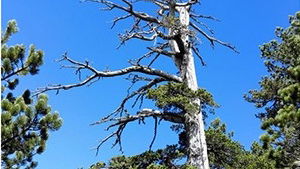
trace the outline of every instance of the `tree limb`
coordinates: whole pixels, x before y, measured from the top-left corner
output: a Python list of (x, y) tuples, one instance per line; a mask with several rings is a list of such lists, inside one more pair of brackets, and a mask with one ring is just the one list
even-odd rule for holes
[(14, 70), (10, 73), (6, 75), (2, 75), (1, 80), (2, 81), (6, 80), (11, 77), (18, 74), (19, 73), (26, 70), (27, 68), (28, 70), (28, 66), (23, 66), (25, 67), (22, 67), (16, 70)]
[(159, 70), (144, 66), (136, 65), (131, 66), (126, 68), (113, 71), (100, 71), (89, 65), (88, 62), (83, 63), (71, 59), (65, 54), (61, 60), (59, 61), (65, 60), (74, 65), (70, 66), (66, 66), (64, 67), (76, 68), (77, 70), (81, 70), (81, 69), (85, 70), (89, 70), (92, 74), (79, 83), (75, 83), (66, 85), (54, 85), (43, 88), (41, 88), (34, 94), (36, 95), (47, 91), (54, 90), (58, 90), (56, 91), (63, 90), (68, 90), (72, 88), (83, 86), (96, 79), (97, 78), (111, 77), (120, 76), (131, 73), (136, 72), (159, 77), (169, 81), (180, 82), (182, 82), (182, 79), (176, 75), (170, 74), (161, 70)]
[(135, 17), (140, 19), (144, 21), (159, 24), (161, 24), (161, 21), (154, 17), (149, 15), (149, 14), (142, 12), (134, 11), (133, 8), (132, 4), (128, 1), (124, 0), (121, 1), (125, 2), (128, 6), (129, 7), (125, 7), (121, 5), (110, 1), (104, 0), (85, 0), (87, 1), (100, 3), (105, 5), (107, 10), (111, 10), (115, 8), (119, 9), (130, 14)]
[(237, 53), (239, 53), (235, 47), (228, 43), (224, 42), (209, 35), (196, 25), (194, 23), (190, 22), (190, 26), (192, 27), (205, 37), (206, 39), (210, 41), (211, 45), (214, 46), (215, 44), (215, 42), (227, 47), (231, 49)]
[(121, 102), (121, 103), (117, 108), (117, 109), (105, 117), (101, 119), (103, 120), (101, 121), (105, 121), (105, 120), (110, 118), (111, 116), (116, 114), (118, 113), (122, 113), (124, 111), (125, 105), (129, 99), (130, 99), (136, 96), (144, 93), (149, 89), (155, 85), (156, 85), (161, 82), (166, 81), (166, 79), (161, 78), (158, 78), (151, 80), (149, 83), (141, 87), (137, 90), (133, 92), (132, 93), (127, 95)]
[[(96, 149), (97, 150), (96, 154), (98, 154), (98, 152), (102, 144), (109, 140), (110, 138), (115, 137), (116, 137), (113, 147), (118, 144), (119, 144), (120, 148), (120, 151), (122, 151), (121, 140), (121, 136), (124, 129), (128, 123), (132, 122), (137, 120), (144, 121), (144, 119), (148, 117), (152, 117), (155, 119), (160, 118), (164, 120), (169, 121), (173, 123), (177, 123), (181, 124), (184, 123), (184, 117), (183, 113), (162, 112), (162, 111), (150, 109), (143, 109), (140, 111), (135, 115), (131, 115), (123, 117), (113, 118), (102, 119), (99, 121), (92, 124), (90, 125), (93, 125), (100, 124), (108, 122), (114, 122), (105, 129), (108, 130), (113, 127), (117, 127), (117, 129), (109, 135), (100, 141)], [(154, 127), (155, 133), (153, 140), (151, 141), (150, 148), (152, 147), (154, 140), (156, 136), (157, 125), (157, 121), (156, 120), (155, 129)]]

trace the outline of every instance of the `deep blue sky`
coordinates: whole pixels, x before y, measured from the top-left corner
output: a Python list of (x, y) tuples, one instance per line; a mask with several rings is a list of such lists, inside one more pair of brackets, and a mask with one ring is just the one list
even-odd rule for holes
[[(199, 86), (206, 88), (214, 95), (215, 99), (221, 106), (217, 111), (216, 115), (209, 117), (208, 122), (219, 116), (235, 134), (234, 138), (248, 148), (254, 140), (257, 140), (261, 133), (259, 122), (254, 115), (258, 110), (244, 100), (243, 96), (248, 90), (258, 88), (258, 82), (262, 76), (267, 74), (260, 56), (258, 46), (274, 38), (274, 30), (276, 26), (288, 27), (288, 15), (293, 15), (300, 7), (300, 0), (254, 0), (250, 1), (232, 0), (223, 1), (211, 0), (203, 0), (202, 5), (197, 7), (200, 14), (212, 15), (219, 18), (221, 22), (206, 21), (215, 31), (218, 38), (230, 42), (236, 46), (241, 53), (237, 54), (224, 47), (217, 45), (214, 50), (210, 48), (207, 41), (203, 39), (203, 44), (201, 48), (201, 52), (207, 63), (207, 67), (202, 67), (197, 59), (197, 70)], [(2, 20), (1, 24), (3, 29), (9, 19), (16, 19), (20, 28), (20, 32), (11, 38), (10, 44), (22, 43), (26, 45), (34, 44), (45, 52), (45, 62), (39, 75), (25, 78), (18, 87), (19, 92), (26, 88), (34, 89), (51, 84), (75, 82), (77, 78), (71, 70), (60, 69), (59, 63), (53, 62), (67, 50), (71, 57), (81, 60), (88, 60), (99, 69), (109, 68), (114, 69), (126, 67), (128, 59), (139, 56), (145, 52), (145, 46), (137, 41), (130, 42), (119, 50), (114, 50), (118, 44), (117, 34), (125, 29), (128, 22), (124, 22), (111, 30), (111, 21), (115, 15), (120, 15), (119, 11), (109, 12), (99, 11), (99, 4), (87, 3), (81, 3), (77, 0), (2, 0)], [(105, 144), (100, 151), (99, 155), (95, 157), (95, 151), (91, 149), (96, 145), (99, 140), (109, 134), (103, 130), (105, 126), (89, 126), (89, 124), (115, 109), (126, 92), (129, 83), (122, 78), (106, 79), (101, 80), (89, 87), (83, 87), (69, 91), (61, 91), (59, 95), (55, 95), (55, 92), (49, 92), (52, 109), (59, 111), (64, 121), (63, 127), (57, 132), (51, 133), (46, 152), (36, 158), (39, 162), (38, 169), (60, 169), (86, 167), (97, 161), (107, 161), (110, 157), (120, 154), (118, 148), (110, 149), (111, 143)], [(140, 153), (147, 149), (152, 138), (153, 132), (153, 120), (148, 120), (146, 125), (129, 125), (124, 134), (123, 143), (126, 156)], [(161, 148), (168, 144), (176, 143), (177, 137), (169, 128), (167, 122), (160, 124), (158, 136), (153, 148)], [(174, 73), (174, 65), (169, 60), (161, 58), (155, 66)], [(140, 6), (141, 10), (147, 6)]]

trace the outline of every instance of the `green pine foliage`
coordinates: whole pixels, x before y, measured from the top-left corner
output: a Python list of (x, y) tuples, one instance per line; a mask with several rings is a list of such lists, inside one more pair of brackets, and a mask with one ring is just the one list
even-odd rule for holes
[(1, 80), (2, 84), (1, 89), (1, 112), (1, 155), (2, 161), (1, 166), (5, 169), (15, 169), (23, 167), (29, 169), (37, 167), (37, 162), (33, 161), (33, 155), (44, 153), (46, 146), (46, 142), (49, 136), (49, 131), (54, 131), (59, 129), (62, 125), (62, 121), (57, 112), (51, 113), (51, 108), (48, 104), (48, 97), (45, 95), (39, 95), (37, 100), (33, 100), (29, 90), (25, 90), (21, 96), (16, 97), (13, 95), (13, 91), (19, 83), (19, 76), (24, 76), (28, 74), (34, 75), (38, 73), (39, 68), (43, 63), (43, 52), (35, 49), (35, 47), (31, 44), (27, 57), (26, 55), (25, 45), (19, 45), (9, 46), (6, 44), (11, 36), (18, 31), (16, 20), (9, 21), (6, 29), (1, 38)]
[(154, 89), (149, 89), (147, 93), (147, 98), (152, 100), (155, 101), (157, 107), (164, 110), (165, 111), (171, 112), (184, 113), (190, 110), (199, 109), (197, 104), (192, 103), (192, 101), (196, 99), (200, 99), (201, 105), (201, 109), (203, 112), (204, 116), (207, 116), (207, 109), (210, 113), (214, 113), (214, 108), (218, 107), (218, 104), (213, 100), (213, 96), (207, 91), (204, 89), (199, 89), (195, 91), (193, 91), (187, 87), (184, 83), (173, 83), (171, 82), (164, 85), (160, 85), (160, 86)]
[(14, 89), (15, 87), (18, 83), (18, 79), (10, 79), (15, 75), (26, 75), (29, 73), (32, 75), (37, 74), (39, 70), (39, 68), (43, 63), (43, 51), (39, 50), (36, 50), (34, 45), (31, 45), (28, 52), (28, 54), (26, 57), (26, 53), (25, 46), (21, 44), (13, 45), (15, 46), (10, 46), (6, 45), (7, 41), (8, 41), (12, 34), (16, 33), (18, 30), (17, 25), (15, 20), (8, 21), (8, 25), (4, 33), (2, 34), (1, 39), (1, 62), (2, 60), (1, 69), (1, 81), (7, 82), (8, 83), (7, 87), (10, 89)]
[(300, 80), (300, 11), (294, 16), (290, 17), (290, 25), (287, 29), (279, 28), (276, 29), (276, 33), (277, 39), (265, 44), (261, 45), (261, 56), (265, 61), (265, 65), (270, 75), (264, 77), (260, 82), (260, 90), (251, 90), (246, 97), (248, 101), (255, 104), (257, 108), (261, 108), (264, 110), (257, 115), (262, 121), (261, 128), (267, 132), (261, 136), (264, 149), (269, 149), (269, 158), (277, 160), (277, 168), (289, 167), (294, 161), (299, 160), (300, 154)]
[[(220, 121), (220, 119), (215, 119), (210, 125), (205, 132), (208, 149), (208, 155), (210, 163), (210, 168), (215, 169), (235, 169), (239, 168), (248, 169), (275, 169), (274, 162), (269, 160), (266, 156), (266, 152), (258, 145), (254, 143), (250, 151), (245, 150), (243, 146), (238, 142), (233, 140), (234, 132), (228, 132), (225, 124)], [(261, 150), (258, 154), (258, 149)]]
[(122, 169), (126, 168), (135, 169), (163, 169), (172, 168), (176, 167), (174, 163), (175, 160), (181, 158), (185, 155), (179, 151), (177, 145), (170, 145), (172, 146), (168, 146), (164, 149), (160, 149), (156, 151), (149, 151), (142, 153), (142, 154), (130, 157), (120, 156), (112, 158), (109, 162), (108, 168), (113, 169)]

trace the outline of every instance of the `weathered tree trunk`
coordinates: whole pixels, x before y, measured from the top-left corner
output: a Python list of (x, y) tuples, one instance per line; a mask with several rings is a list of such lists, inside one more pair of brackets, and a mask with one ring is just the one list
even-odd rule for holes
[[(200, 100), (196, 98), (193, 102), (199, 105), (199, 109), (195, 111), (196, 110), (191, 110), (185, 113), (185, 129), (187, 134), (188, 146), (187, 144), (188, 158), (188, 164), (192, 165), (200, 169), (209, 169), (209, 164), (208, 160), (207, 149), (204, 126), (203, 117), (200, 107)], [(193, 54), (191, 48), (189, 44), (189, 31), (188, 27), (189, 23), (189, 7), (175, 7), (179, 14), (180, 26), (180, 39), (176, 40), (177, 43), (171, 42), (172, 47), (174, 51), (179, 52), (179, 53), (174, 59), (176, 64), (180, 71), (180, 75), (189, 88), (193, 90), (197, 90), (198, 88), (194, 60)]]
[[(199, 168), (200, 169), (209, 169), (209, 165), (208, 158), (206, 140), (205, 133), (205, 129), (203, 120), (203, 116), (200, 107), (200, 101), (201, 100), (197, 99), (196, 100), (192, 101), (198, 105), (199, 105), (199, 109), (195, 111), (190, 111), (185, 114), (185, 129), (187, 134), (188, 144), (188, 163)], [(196, 76), (195, 71), (194, 59), (192, 54), (190, 50), (189, 52), (185, 57), (187, 64), (186, 63), (185, 82), (191, 90), (197, 90), (198, 88)]]

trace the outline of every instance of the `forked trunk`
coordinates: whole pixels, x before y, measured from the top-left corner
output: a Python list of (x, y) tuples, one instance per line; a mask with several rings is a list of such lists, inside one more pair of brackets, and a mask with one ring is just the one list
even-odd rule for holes
[[(187, 134), (187, 138), (188, 164), (196, 167), (199, 169), (209, 169), (209, 165), (207, 152), (207, 148), (205, 134), (205, 130), (204, 126), (203, 117), (200, 107), (200, 100), (196, 98), (193, 102), (199, 105), (199, 109), (195, 111), (196, 110), (189, 110), (185, 115), (185, 129)], [(189, 32), (188, 28), (189, 22), (189, 7), (175, 7), (179, 14), (180, 25), (180, 29), (181, 35), (179, 40), (176, 40), (176, 44), (174, 40), (170, 42), (174, 51), (179, 52), (178, 56), (175, 56), (174, 59), (175, 62), (180, 71), (181, 76), (189, 88), (193, 90), (197, 90), (198, 88), (196, 74), (195, 70), (194, 59), (191, 48), (189, 44)], [(178, 46), (182, 44), (184, 46)], [(172, 30), (170, 32), (172, 35)]]

